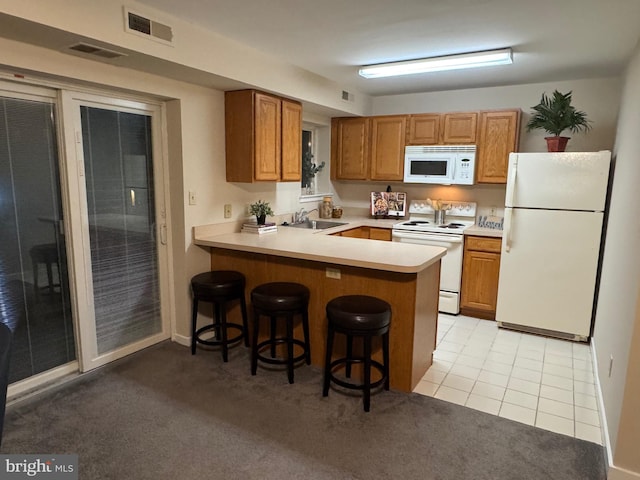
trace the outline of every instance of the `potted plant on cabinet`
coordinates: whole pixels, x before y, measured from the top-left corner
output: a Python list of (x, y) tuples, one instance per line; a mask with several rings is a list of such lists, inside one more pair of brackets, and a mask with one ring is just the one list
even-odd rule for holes
[(266, 220), (266, 215), (273, 215), (274, 213), (271, 208), (269, 203), (259, 200), (257, 202), (250, 204), (250, 214), (255, 215), (258, 225), (264, 225)]
[(563, 131), (569, 130), (573, 133), (577, 133), (583, 131), (588, 131), (591, 127), (590, 123), (585, 112), (577, 110), (571, 105), (572, 97), (572, 90), (565, 94), (555, 90), (551, 96), (547, 96), (544, 92), (539, 104), (532, 107), (533, 111), (532, 116), (527, 125), (527, 132), (536, 129), (542, 129), (553, 136), (546, 137), (548, 152), (563, 152), (570, 137), (561, 136)]

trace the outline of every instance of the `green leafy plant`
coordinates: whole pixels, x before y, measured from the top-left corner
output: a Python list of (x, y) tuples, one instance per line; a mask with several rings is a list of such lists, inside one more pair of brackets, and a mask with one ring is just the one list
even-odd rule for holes
[(269, 203), (259, 200), (257, 202), (250, 204), (250, 214), (257, 216), (255, 217), (260, 217), (275, 214), (271, 208)]
[(539, 104), (532, 107), (532, 116), (527, 125), (527, 132), (536, 129), (541, 129), (554, 136), (560, 136), (564, 130), (568, 130), (573, 133), (577, 133), (581, 131), (588, 131), (591, 127), (590, 123), (585, 112), (577, 110), (571, 105), (572, 99), (572, 90), (565, 94), (555, 90), (551, 97), (543, 93)]
[(318, 165), (313, 162), (313, 154), (310, 152), (306, 152), (303, 156), (302, 163), (302, 184), (305, 188), (309, 186), (312, 178), (323, 169), (325, 165), (324, 161)]

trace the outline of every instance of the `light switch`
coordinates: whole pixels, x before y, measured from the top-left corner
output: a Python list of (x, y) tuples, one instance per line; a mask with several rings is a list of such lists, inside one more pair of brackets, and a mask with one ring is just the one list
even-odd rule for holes
[(196, 205), (197, 203), (196, 192), (194, 191), (189, 191), (189, 205)]

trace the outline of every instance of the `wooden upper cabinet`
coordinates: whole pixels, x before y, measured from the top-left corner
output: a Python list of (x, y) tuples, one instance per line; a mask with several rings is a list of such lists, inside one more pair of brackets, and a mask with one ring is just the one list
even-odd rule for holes
[(281, 138), (281, 102), (278, 98), (266, 95), (256, 92), (254, 106), (254, 134), (255, 144), (254, 167), (254, 179), (258, 181), (276, 181), (280, 179)]
[(371, 136), (370, 155), (370, 180), (395, 180), (402, 181), (404, 170), (404, 149), (406, 137), (407, 116), (403, 115), (395, 116), (383, 116), (371, 117), (370, 132)]
[(253, 90), (225, 91), (225, 138), (226, 160), (226, 179), (230, 182), (279, 181), (299, 181), (301, 169), (301, 130), (302, 126), (301, 105), (295, 102)]
[(514, 110), (488, 111), (480, 112), (480, 122), (476, 168), (476, 179), (478, 183), (506, 183), (507, 179), (509, 153), (518, 151), (518, 146), (521, 112), (518, 108)]
[(443, 126), (442, 143), (447, 144), (476, 144), (476, 136), (478, 116), (478, 112), (470, 112), (468, 113), (447, 113), (443, 115)]
[(441, 123), (441, 114), (420, 114), (418, 115), (409, 115), (409, 121), (407, 139), (407, 145), (432, 145), (440, 143)]
[(282, 99), (282, 148), (281, 179), (284, 181), (301, 181), (302, 137), (302, 107), (299, 103)]
[(332, 166), (331, 170), (332, 178), (344, 180), (366, 180), (368, 177), (369, 151), (369, 119), (365, 117), (356, 117), (352, 118), (332, 118)]

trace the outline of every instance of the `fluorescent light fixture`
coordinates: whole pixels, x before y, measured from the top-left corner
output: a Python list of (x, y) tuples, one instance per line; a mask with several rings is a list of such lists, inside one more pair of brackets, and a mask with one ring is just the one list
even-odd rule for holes
[(512, 64), (512, 52), (511, 48), (502, 49), (470, 53), (427, 58), (422, 59), (364, 66), (359, 69), (359, 74), (366, 78), (376, 78), (442, 71), (500, 65)]

